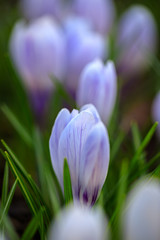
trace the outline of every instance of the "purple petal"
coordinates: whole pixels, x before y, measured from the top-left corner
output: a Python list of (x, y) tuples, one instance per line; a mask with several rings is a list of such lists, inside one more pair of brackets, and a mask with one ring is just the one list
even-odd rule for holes
[(114, 5), (112, 1), (113, 0), (75, 0), (73, 4), (73, 8), (76, 14), (88, 20), (92, 25), (94, 29), (102, 34), (105, 34), (109, 32), (113, 23), (115, 12)]
[(97, 109), (101, 117), (101, 118), (105, 124), (108, 123), (108, 122), (113, 110), (116, 98), (117, 88), (117, 80), (116, 71), (113, 62), (109, 61), (107, 62), (106, 66), (104, 66), (101, 60), (97, 59), (87, 65), (82, 73), (77, 94), (77, 101), (80, 106), (81, 106), (88, 103), (92, 103)]
[(51, 136), (49, 141), (49, 145), (51, 157), (53, 167), (59, 181), (61, 185), (61, 186), (63, 190), (63, 172), (61, 172), (60, 161), (58, 154), (59, 140), (64, 129), (69, 122), (71, 118), (71, 116), (70, 112), (66, 109), (62, 109), (58, 115), (55, 121), (52, 131)]
[(97, 110), (94, 106), (95, 105), (89, 104), (87, 104), (83, 106), (80, 110), (81, 111), (89, 112), (89, 113), (93, 114), (94, 117), (96, 122), (97, 122), (101, 119), (100, 118), (99, 114)]
[(70, 30), (71, 31), (66, 38), (67, 38), (67, 57), (66, 78), (66, 85), (71, 92), (75, 92), (77, 87), (80, 75), (83, 69), (86, 65), (87, 64), (96, 58), (104, 58), (106, 53), (106, 45), (103, 37), (100, 35), (89, 30), (87, 31), (86, 27), (85, 26), (83, 31), (82, 26), (77, 25), (77, 29), (74, 29), (74, 28)]
[(157, 130), (159, 131), (157, 131), (159, 140), (160, 138), (160, 93), (159, 91), (155, 98), (153, 103), (152, 110), (152, 117), (154, 122), (158, 121), (156, 122), (158, 122), (158, 126)]
[(89, 133), (91, 129), (95, 123), (95, 120), (92, 114), (88, 112), (83, 111), (78, 115), (70, 121), (70, 122), (66, 127), (62, 133), (59, 142), (59, 148), (58, 146), (59, 152), (59, 157), (61, 173), (63, 173), (63, 163), (65, 158), (67, 158), (70, 170), (72, 185), (73, 192), (74, 196), (78, 196), (79, 176), (80, 166), (80, 162), (83, 146)]
[(110, 150), (109, 143), (108, 134), (104, 125), (100, 122), (99, 121), (92, 129), (87, 139), (83, 149), (80, 167), (80, 181), (81, 189), (82, 193), (86, 190), (88, 194), (90, 197), (89, 201), (92, 202), (98, 195), (99, 190), (101, 189), (104, 183), (107, 173), (109, 164)]

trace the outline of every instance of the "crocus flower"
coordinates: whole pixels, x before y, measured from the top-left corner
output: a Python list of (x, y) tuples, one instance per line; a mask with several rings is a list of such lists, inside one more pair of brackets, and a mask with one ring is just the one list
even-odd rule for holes
[(81, 72), (86, 65), (86, 64), (90, 62), (96, 58), (104, 58), (106, 53), (105, 45), (105, 41), (103, 37), (100, 35), (92, 31), (89, 25), (85, 21), (75, 17), (72, 17), (67, 20), (64, 26), (64, 29), (66, 37), (67, 60), (66, 65), (66, 74), (65, 83), (68, 89), (73, 95), (74, 96), (77, 88), (79, 79)]
[(118, 50), (117, 59), (117, 64), (120, 72), (126, 75), (133, 74), (141, 72), (147, 68), (150, 64), (152, 55), (155, 53), (156, 45), (157, 31), (155, 22), (152, 13), (145, 7), (136, 5), (132, 7), (125, 12), (122, 16), (119, 23), (118, 27), (117, 38), (117, 52)]
[(160, 92), (159, 91), (155, 98), (152, 106), (152, 118), (155, 123), (157, 121), (159, 124), (158, 123), (157, 133), (160, 140)]
[(157, 180), (146, 179), (142, 181), (140, 181), (137, 185), (131, 192), (128, 197), (124, 214), (124, 232), (125, 238), (123, 239), (129, 240), (127, 239), (134, 240), (159, 240), (160, 238), (160, 203), (160, 182)]
[(113, 24), (115, 14), (115, 10), (113, 1), (111, 0), (73, 0), (73, 12), (79, 16), (84, 18), (90, 22), (93, 28), (97, 31), (102, 34), (107, 34), (110, 30)]
[(110, 152), (108, 134), (106, 129), (104, 125), (101, 121), (97, 111), (93, 105), (85, 105), (79, 111), (74, 109), (71, 113), (66, 109), (62, 109), (58, 115), (55, 121), (52, 131), (49, 143), (51, 158), (53, 167), (61, 186), (63, 191), (63, 169), (64, 159), (67, 159), (70, 171), (72, 187), (73, 196), (74, 200), (89, 205), (93, 205), (95, 202), (104, 183), (105, 179), (107, 175), (109, 160)]
[(69, 206), (69, 207), (63, 210), (58, 216), (56, 220), (52, 226), (51, 227), (48, 240), (53, 240), (51, 239), (61, 240), (106, 240), (107, 235), (106, 237), (107, 222), (105, 217), (101, 209), (97, 208), (96, 209), (92, 209), (84, 207), (83, 208), (79, 206)]
[(46, 105), (51, 92), (53, 88), (51, 77), (55, 77), (60, 80), (63, 80), (64, 74), (65, 42), (64, 44), (63, 34), (59, 28), (56, 24), (51, 18), (47, 17), (43, 17), (33, 22), (28, 25), (25, 22), (21, 21), (16, 24), (13, 30), (10, 42), (10, 46), (11, 54), (14, 64), (27, 89), (29, 95), (34, 109), (38, 116), (43, 112)]
[(33, 19), (41, 17), (45, 15), (49, 15), (55, 18), (55, 17), (58, 18), (61, 16), (62, 12), (62, 6), (63, 8), (62, 1), (60, 0), (21, 0), (20, 2), (20, 6), (22, 11), (24, 15), (27, 19)]
[(106, 65), (104, 66), (103, 62), (100, 60), (94, 60), (94, 61), (90, 63), (86, 66), (82, 72), (80, 79), (79, 86), (77, 90), (77, 102), (79, 106), (81, 106), (85, 104), (92, 103), (97, 109), (101, 117), (101, 118), (105, 124), (108, 123), (108, 122), (113, 110), (116, 98), (117, 86), (117, 79), (116, 72), (113, 61), (108, 61)]

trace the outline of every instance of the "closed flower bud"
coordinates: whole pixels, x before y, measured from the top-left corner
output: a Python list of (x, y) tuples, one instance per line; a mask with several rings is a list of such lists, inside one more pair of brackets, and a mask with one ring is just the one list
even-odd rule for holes
[(51, 158), (53, 167), (61, 186), (63, 191), (63, 171), (64, 159), (66, 158), (69, 166), (71, 178), (73, 196), (74, 200), (89, 205), (93, 205), (95, 202), (104, 183), (107, 174), (109, 162), (110, 152), (109, 142), (107, 130), (101, 121), (97, 111), (93, 105), (86, 105), (79, 111), (74, 109), (71, 113), (66, 109), (62, 109), (58, 115), (55, 121), (49, 143), (50, 149)]
[(137, 184), (137, 185), (131, 192), (128, 197), (124, 214), (124, 220), (123, 218), (124, 224), (124, 239), (128, 240), (159, 240), (160, 238), (160, 182), (157, 180), (146, 179)]
[(74, 0), (73, 3), (73, 10), (75, 13), (76, 14), (84, 18), (90, 22), (93, 28), (97, 31), (102, 34), (107, 34), (110, 30), (113, 24), (115, 14), (115, 10), (114, 5), (112, 0)]
[(70, 206), (61, 212), (58, 216), (56, 220), (50, 230), (49, 235), (49, 240), (55, 240), (53, 239), (60, 240), (106, 240), (107, 221), (101, 209), (97, 208), (96, 209), (92, 209), (84, 207), (83, 208), (79, 206), (75, 205), (77, 206)]
[(146, 8), (142, 6), (136, 6), (132, 7), (124, 13), (120, 20), (118, 28), (117, 39), (117, 53), (118, 51), (117, 62), (119, 71), (125, 75), (134, 74), (139, 73), (146, 69), (150, 64), (152, 55), (155, 53), (157, 36), (157, 31), (155, 22), (152, 13)]
[(113, 61), (108, 61), (106, 65), (104, 66), (101, 60), (94, 60), (94, 61), (90, 63), (86, 66), (82, 72), (80, 79), (79, 86), (77, 90), (77, 102), (79, 106), (86, 104), (92, 103), (97, 109), (103, 122), (106, 124), (108, 122), (113, 110), (116, 98), (117, 88), (117, 79), (116, 72)]
[(51, 76), (62, 80), (64, 76), (64, 65), (65, 49), (63, 35), (57, 25), (48, 17), (44, 17), (33, 22), (28, 25), (22, 21), (17, 23), (13, 30), (10, 42), (11, 55), (15, 66), (26, 87), (28, 92), (31, 97), (31, 101), (33, 105), (35, 111), (38, 115), (43, 111), (45, 107), (53, 87)]
[(86, 65), (87, 64), (96, 58), (104, 58), (105, 56), (106, 51), (105, 47), (105, 41), (103, 37), (96, 33), (92, 31), (91, 31), (90, 27), (85, 21), (75, 18), (70, 18), (66, 23), (64, 27), (66, 36), (67, 59), (66, 66), (66, 85), (70, 92), (71, 92), (74, 96), (76, 91), (79, 79), (81, 72)]
[(158, 122), (157, 133), (160, 140), (160, 93), (159, 91), (155, 98), (152, 106), (152, 118), (154, 122)]
[(41, 17), (45, 15), (49, 15), (53, 17), (59, 18), (62, 13), (62, 5), (61, 0), (21, 0), (20, 2), (20, 6), (22, 11), (24, 15), (27, 19), (33, 19)]

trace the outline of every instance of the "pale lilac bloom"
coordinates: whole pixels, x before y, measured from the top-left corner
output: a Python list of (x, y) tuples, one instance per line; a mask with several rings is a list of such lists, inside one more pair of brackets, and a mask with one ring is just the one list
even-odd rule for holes
[(158, 122), (157, 133), (160, 140), (160, 93), (159, 91), (155, 98), (153, 102), (152, 109), (152, 118), (154, 122)]
[(110, 153), (108, 134), (106, 129), (104, 125), (101, 121), (97, 111), (94, 106), (90, 104), (91, 105), (86, 105), (80, 109), (80, 111), (74, 109), (71, 113), (66, 109), (62, 109), (58, 115), (55, 121), (52, 131), (49, 143), (51, 157), (53, 168), (63, 190), (63, 169), (64, 159), (67, 159), (70, 171), (72, 185), (73, 197), (75, 202), (78, 201), (85, 204), (89, 205), (93, 205), (96, 201), (97, 198), (106, 178), (108, 169)]
[(111, 0), (73, 0), (73, 12), (79, 16), (84, 18), (89, 21), (95, 30), (102, 34), (107, 34), (111, 29), (111, 28), (113, 25), (115, 13), (115, 9), (113, 1)]
[(157, 180), (149, 179), (149, 178), (139, 182), (138, 183), (133, 189), (130, 193), (126, 202), (124, 214), (122, 219), (124, 225), (123, 226), (124, 239), (127, 240), (159, 240), (160, 238), (160, 182)]
[(66, 76), (65, 83), (70, 92), (74, 95), (76, 91), (78, 84), (79, 79), (81, 72), (86, 65), (87, 64), (96, 58), (100, 58), (104, 59), (106, 55), (107, 50), (106, 49), (107, 45), (107, 41), (100, 35), (99, 34), (92, 31), (90, 25), (86, 22), (85, 21), (75, 17), (74, 17), (67, 19), (64, 25), (64, 30), (66, 38), (67, 59), (66, 66)]
[(65, 48), (65, 46), (63, 34), (55, 22), (51, 18), (47, 17), (43, 17), (28, 24), (23, 21), (18, 22), (15, 26), (12, 33), (10, 43), (10, 49), (12, 58), (15, 66), (27, 89), (28, 93), (32, 99), (33, 106), (37, 112), (40, 112), (45, 106), (48, 100), (49, 95), (53, 89), (53, 81), (51, 80), (51, 76), (56, 78), (62, 81), (64, 77)]
[(149, 66), (152, 60), (152, 55), (155, 54), (157, 37), (157, 33), (156, 24), (154, 18), (152, 14), (145, 6), (135, 5), (127, 10), (122, 16), (119, 22), (117, 36), (117, 64), (120, 72), (127, 75), (131, 74), (135, 74), (143, 71)]
[(41, 17), (47, 15), (49, 15), (55, 18), (55, 17), (59, 19), (62, 14), (62, 11), (63, 5), (61, 0), (21, 0), (20, 2), (20, 6), (22, 11), (24, 15), (27, 19), (33, 19)]
[(102, 121), (106, 124), (107, 124), (110, 118), (115, 104), (117, 91), (117, 77), (115, 67), (113, 61), (108, 61), (105, 66), (102, 61), (98, 59), (97, 59), (87, 65), (82, 72), (80, 79), (79, 86), (77, 90), (77, 102), (79, 106), (81, 106), (85, 104), (92, 103), (97, 109), (101, 117)]
[(62, 211), (58, 216), (55, 221), (51, 226), (49, 234), (49, 240), (81, 240), (104, 240), (108, 239), (107, 228), (107, 222), (106, 218), (103, 213), (103, 212), (100, 208), (90, 209), (92, 208), (82, 207), (75, 205), (74, 206), (70, 206)]

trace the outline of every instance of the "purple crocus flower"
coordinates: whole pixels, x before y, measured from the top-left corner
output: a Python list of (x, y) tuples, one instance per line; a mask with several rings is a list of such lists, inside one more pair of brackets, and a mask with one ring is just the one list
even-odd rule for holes
[(110, 152), (109, 142), (108, 135), (107, 131), (104, 125), (101, 121), (97, 111), (93, 105), (85, 105), (79, 111), (74, 109), (71, 113), (66, 109), (62, 109), (58, 115), (55, 121), (49, 143), (51, 157), (52, 163), (54, 170), (63, 190), (63, 169), (64, 159), (67, 159), (70, 171), (73, 195), (75, 201), (79, 201), (82, 203), (89, 205), (93, 205), (96, 201), (97, 198), (106, 178), (108, 169)]
[(158, 123), (157, 133), (160, 140), (160, 93), (160, 92), (158, 92), (153, 102), (152, 109), (152, 118), (155, 123), (157, 121), (159, 124)]
[(62, 1), (60, 0), (21, 0), (20, 2), (20, 6), (22, 11), (24, 15), (27, 19), (34, 19), (47, 15), (51, 16), (55, 18), (55, 17), (59, 19), (61, 17), (62, 13), (62, 7), (63, 9)]
[(63, 80), (64, 76), (65, 47), (64, 39), (63, 34), (59, 28), (56, 24), (51, 18), (47, 17), (43, 17), (29, 24), (29, 25), (22, 21), (18, 22), (15, 26), (13, 30), (10, 42), (10, 46), (11, 54), (14, 64), (27, 89), (31, 102), (37, 117), (42, 116), (48, 102), (48, 100), (53, 89), (53, 84), (50, 76), (55, 77), (61, 81)]
[(65, 83), (70, 92), (71, 92), (74, 96), (78, 85), (78, 83), (81, 72), (86, 65), (87, 64), (96, 58), (104, 58), (106, 54), (106, 47), (104, 38), (100, 35), (92, 31), (90, 26), (85, 21), (75, 17), (71, 18), (69, 18), (66, 22), (64, 26), (64, 29), (66, 37), (67, 60), (66, 65), (66, 74)]
[(113, 24), (115, 14), (115, 10), (113, 1), (111, 0), (73, 0), (73, 12), (79, 16), (84, 18), (90, 22), (93, 28), (97, 31), (102, 34), (107, 34), (110, 30)]
[(157, 179), (149, 178), (148, 179), (140, 180), (129, 194), (125, 207), (123, 216), (122, 217), (124, 238), (122, 239), (126, 240), (130, 239), (131, 240), (159, 240), (160, 238), (160, 229), (159, 225), (160, 221), (160, 183)]
[(136, 5), (130, 8), (123, 14), (121, 18), (118, 26), (117, 39), (117, 62), (118, 68), (121, 73), (125, 75), (132, 75), (140, 72), (144, 70), (149, 66), (152, 56), (155, 52), (156, 47), (157, 33), (156, 25), (152, 13), (145, 7)]
[(105, 124), (108, 123), (109, 119), (111, 115), (115, 104), (117, 89), (117, 79), (115, 67), (113, 62), (109, 60), (105, 66), (104, 65), (102, 61), (98, 59), (99, 60), (95, 60), (87, 65), (82, 72), (80, 79), (79, 86), (77, 90), (77, 102), (79, 106), (83, 106), (85, 104), (92, 103), (97, 109), (101, 117), (101, 118)]

